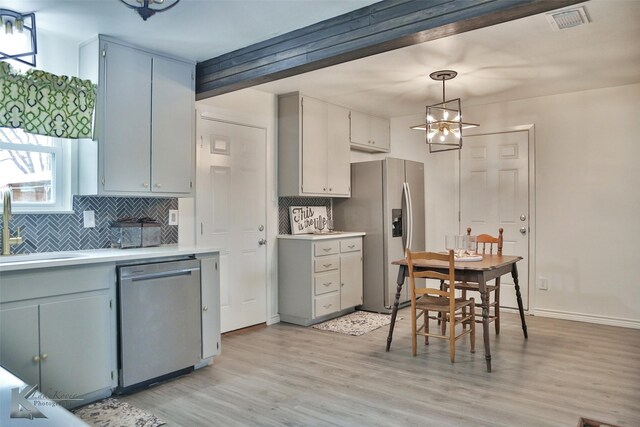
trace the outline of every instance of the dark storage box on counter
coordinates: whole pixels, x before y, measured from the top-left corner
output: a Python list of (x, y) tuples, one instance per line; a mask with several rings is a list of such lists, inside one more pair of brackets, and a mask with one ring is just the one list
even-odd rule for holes
[(159, 222), (150, 218), (124, 218), (111, 223), (110, 229), (111, 243), (111, 248), (121, 248), (119, 249), (159, 246), (161, 245), (161, 227)]
[(135, 220), (120, 220), (111, 223), (110, 230), (111, 247), (123, 249), (128, 248), (137, 248), (141, 247), (142, 241), (142, 228), (140, 223)]
[(161, 246), (161, 228), (160, 224), (156, 221), (151, 219), (144, 218), (140, 220), (142, 228), (142, 247)]

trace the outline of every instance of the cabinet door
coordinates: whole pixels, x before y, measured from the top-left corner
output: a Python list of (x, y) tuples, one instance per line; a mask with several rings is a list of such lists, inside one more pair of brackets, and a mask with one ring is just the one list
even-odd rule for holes
[(191, 192), (192, 168), (195, 142), (193, 134), (195, 105), (195, 96), (193, 86), (193, 68), (191, 64), (160, 57), (153, 57), (152, 123), (152, 144), (151, 191), (156, 192), (187, 193)]
[(108, 388), (111, 384), (110, 311), (108, 294), (48, 303), (40, 305), (41, 390), (45, 395), (66, 394), (80, 395)]
[(39, 364), (38, 359), (33, 359), (39, 356), (38, 323), (38, 305), (0, 310), (0, 365), (30, 385), (39, 385)]
[(150, 178), (150, 136), (151, 98), (151, 71), (152, 61), (151, 56), (138, 50), (111, 43), (105, 43), (104, 72), (104, 123), (97, 123), (103, 130), (104, 137), (100, 144), (105, 192), (149, 192)]
[(332, 105), (328, 105), (327, 173), (328, 191), (331, 195), (340, 195), (349, 196), (350, 192), (350, 154), (349, 131), (349, 111), (344, 108)]
[(202, 311), (201, 324), (202, 330), (202, 357), (203, 359), (220, 354), (221, 329), (220, 304), (219, 255), (209, 257), (201, 258), (201, 289)]
[(342, 254), (340, 261), (341, 283), (341, 301), (340, 305), (341, 310), (359, 305), (363, 303), (363, 277), (362, 256), (362, 252), (351, 252), (353, 253)]
[(356, 111), (350, 111), (350, 143), (358, 144), (366, 146), (370, 146), (370, 116)]
[(390, 150), (390, 124), (389, 120), (382, 118), (372, 116), (370, 121), (371, 131), (371, 139), (373, 147), (374, 148), (379, 150), (388, 151)]
[(307, 97), (302, 97), (302, 157), (302, 188), (304, 194), (322, 194), (327, 192), (327, 133), (328, 127), (327, 108), (327, 104), (321, 101)]

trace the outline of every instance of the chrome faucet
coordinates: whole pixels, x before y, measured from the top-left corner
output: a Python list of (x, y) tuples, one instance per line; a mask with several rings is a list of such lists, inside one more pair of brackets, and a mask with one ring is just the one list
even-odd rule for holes
[(10, 255), (11, 251), (11, 245), (21, 244), (24, 241), (20, 235), (20, 230), (18, 227), (17, 236), (12, 238), (9, 229), (9, 224), (11, 217), (11, 206), (12, 194), (10, 189), (6, 188), (3, 192), (3, 221), (2, 244), (2, 255)]

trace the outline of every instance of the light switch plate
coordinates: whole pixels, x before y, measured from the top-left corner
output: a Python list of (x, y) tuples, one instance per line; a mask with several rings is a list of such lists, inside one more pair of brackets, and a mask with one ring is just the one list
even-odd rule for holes
[(83, 224), (84, 228), (94, 228), (95, 226), (95, 215), (94, 211), (90, 210), (86, 211), (83, 211)]
[(169, 225), (178, 225), (178, 210), (169, 210), (168, 226)]

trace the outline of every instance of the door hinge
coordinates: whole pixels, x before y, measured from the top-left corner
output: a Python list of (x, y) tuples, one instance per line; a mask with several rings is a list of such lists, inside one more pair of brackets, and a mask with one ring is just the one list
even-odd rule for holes
[(101, 178), (101, 183), (104, 187), (105, 183), (105, 178), (103, 175)]
[(219, 342), (216, 343), (217, 349), (219, 349), (219, 347), (220, 349)]
[(458, 220), (460, 223), (461, 219), (461, 213), (459, 210), (458, 215)]
[(218, 264), (219, 263), (215, 262), (215, 270), (218, 270)]
[(113, 300), (110, 299), (109, 302), (109, 308), (112, 309), (113, 307)]
[(195, 75), (193, 71), (191, 73), (191, 80), (195, 80)]
[(193, 188), (193, 183), (194, 182), (190, 181), (190, 188)]
[(115, 374), (115, 373), (112, 369), (111, 374), (111, 378), (113, 381)]
[(102, 57), (106, 57), (106, 49), (102, 49)]
[(203, 224), (201, 221), (201, 228), (200, 226), (201, 230), (201, 235), (203, 235)]

